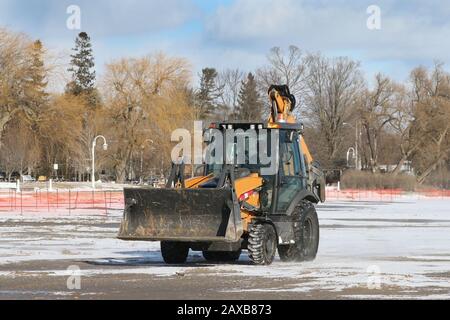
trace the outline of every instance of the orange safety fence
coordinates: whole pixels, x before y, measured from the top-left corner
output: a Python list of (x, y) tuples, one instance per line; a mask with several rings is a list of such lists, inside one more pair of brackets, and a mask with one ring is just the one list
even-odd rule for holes
[[(57, 190), (53, 191), (43, 190), (15, 192), (17, 191), (12, 189), (0, 191), (0, 215), (5, 213), (22, 214), (34, 214), (45, 213), (61, 215), (90, 215), (107, 214), (124, 208), (124, 200), (122, 191), (85, 191)], [(378, 201), (387, 202), (394, 201), (402, 197), (406, 196), (413, 199), (441, 199), (450, 198), (450, 190), (426, 189), (420, 191), (409, 193), (399, 189), (384, 189), (372, 190), (350, 189), (339, 190), (336, 188), (327, 188), (326, 193), (327, 201)]]
[(0, 214), (5, 212), (20, 213), (40, 213), (45, 212), (63, 214), (108, 214), (108, 211), (116, 210), (120, 210), (124, 208), (123, 192), (119, 191), (84, 191), (58, 190), (52, 191), (42, 190), (17, 192), (16, 190), (9, 190), (7, 191), (0, 191)]
[(442, 199), (450, 197), (450, 190), (440, 189), (425, 189), (413, 192), (407, 192), (401, 189), (376, 189), (372, 190), (358, 189), (347, 189), (339, 190), (336, 188), (327, 188), (326, 193), (327, 200), (343, 200), (366, 201), (392, 201), (407, 196), (411, 198), (422, 199), (440, 198)]

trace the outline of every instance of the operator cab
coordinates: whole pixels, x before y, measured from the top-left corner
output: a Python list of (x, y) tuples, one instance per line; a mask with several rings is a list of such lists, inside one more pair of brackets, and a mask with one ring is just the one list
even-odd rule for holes
[[(217, 188), (222, 174), (231, 165), (236, 180), (254, 175), (263, 178), (263, 185), (260, 192), (261, 196), (261, 210), (272, 213), (285, 212), (294, 199), (299, 190), (307, 189), (308, 183), (308, 175), (307, 156), (302, 147), (301, 139), (302, 133), (302, 124), (272, 124), (233, 122), (213, 123), (208, 130), (218, 130), (222, 133), (222, 137), (228, 137), (228, 141), (223, 142), (223, 157), (219, 163), (211, 163), (206, 159), (210, 164), (205, 165), (204, 177), (212, 174), (213, 178), (201, 184), (198, 188)], [(214, 143), (214, 139), (210, 133), (207, 145)], [(212, 152), (212, 157), (217, 157), (216, 153)], [(226, 131), (234, 133), (227, 136)], [(244, 157), (238, 153), (243, 151)], [(277, 139), (273, 142), (277, 145), (272, 143), (272, 139)], [(278, 148), (272, 152), (273, 147)], [(271, 163), (266, 163), (269, 158)], [(272, 203), (278, 203), (274, 207)], [(275, 194), (274, 190), (279, 190)]]

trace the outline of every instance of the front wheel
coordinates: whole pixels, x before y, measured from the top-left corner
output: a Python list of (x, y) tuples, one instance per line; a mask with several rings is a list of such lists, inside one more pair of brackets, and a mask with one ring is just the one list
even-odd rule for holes
[(295, 244), (289, 245), (279, 245), (278, 250), (281, 260), (287, 262), (295, 261), (299, 262), (306, 261), (311, 261), (315, 259), (318, 251), (320, 234), (318, 216), (315, 207), (311, 202), (303, 201), (297, 207), (293, 215), (293, 225), (295, 241)]
[(270, 265), (274, 260), (276, 252), (277, 246), (277, 237), (276, 232), (274, 228), (271, 224), (263, 223), (256, 223), (251, 226), (249, 232), (248, 243), (248, 247), (249, 257), (254, 264), (259, 265)]
[(187, 244), (180, 242), (163, 241), (161, 244), (161, 250), (162, 256), (166, 264), (182, 264), (186, 262), (189, 252), (189, 247)]

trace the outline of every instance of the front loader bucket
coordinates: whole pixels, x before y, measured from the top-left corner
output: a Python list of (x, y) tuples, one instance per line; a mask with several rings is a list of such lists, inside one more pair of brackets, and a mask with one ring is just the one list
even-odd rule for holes
[(215, 241), (236, 242), (241, 238), (243, 231), (240, 214), (240, 209), (231, 190), (227, 189), (163, 189), (142, 188), (138, 189), (124, 189), (126, 207), (118, 238), (124, 240), (165, 241), (199, 242), (204, 241), (211, 242)]

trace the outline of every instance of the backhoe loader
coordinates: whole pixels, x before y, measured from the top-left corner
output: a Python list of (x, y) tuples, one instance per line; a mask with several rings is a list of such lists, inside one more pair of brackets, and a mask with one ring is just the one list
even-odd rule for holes
[[(230, 262), (239, 260), (243, 250), (247, 250), (249, 259), (256, 265), (270, 265), (274, 260), (277, 250), (282, 261), (308, 261), (316, 259), (319, 243), (319, 223), (314, 204), (325, 201), (325, 180), (319, 164), (313, 160), (303, 136), (303, 125), (296, 122), (293, 112), (297, 102), (287, 86), (270, 86), (268, 93), (271, 105), (270, 116), (267, 123), (230, 121), (213, 123), (206, 131), (224, 133), (223, 156), (218, 156), (222, 161), (204, 161), (199, 177), (185, 178), (183, 163), (174, 164), (166, 189), (144, 188), (128, 188), (124, 190), (125, 210), (118, 238), (129, 241), (160, 241), (162, 257), (167, 264), (184, 264), (190, 250), (202, 252), (205, 259), (212, 262)], [(265, 152), (275, 159), (271, 164), (251, 160), (250, 148), (259, 155)], [(244, 150), (243, 162), (236, 161), (236, 150)], [(249, 132), (255, 132), (259, 143), (251, 142)], [(214, 139), (206, 140), (206, 144), (212, 144)], [(238, 143), (243, 141), (243, 147), (238, 149)], [(221, 154), (216, 147), (214, 153)]]

